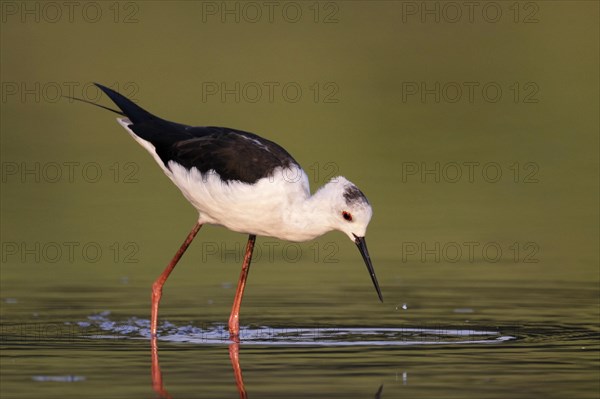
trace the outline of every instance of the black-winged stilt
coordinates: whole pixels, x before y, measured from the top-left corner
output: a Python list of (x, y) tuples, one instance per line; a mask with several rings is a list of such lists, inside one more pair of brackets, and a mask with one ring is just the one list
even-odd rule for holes
[(308, 177), (291, 155), (279, 145), (252, 133), (221, 127), (194, 127), (164, 120), (149, 113), (112, 89), (96, 84), (122, 111), (100, 106), (124, 117), (116, 119), (130, 135), (151, 154), (162, 169), (199, 213), (198, 220), (169, 264), (152, 286), (151, 336), (156, 337), (159, 304), (164, 283), (203, 224), (221, 225), (233, 231), (249, 234), (240, 277), (228, 325), (231, 339), (239, 339), (239, 312), (257, 234), (298, 242), (313, 239), (331, 230), (338, 230), (346, 234), (357, 246), (367, 267), (379, 299), (383, 299), (366, 245), (365, 233), (372, 214), (372, 209), (366, 197), (355, 185), (343, 177), (335, 177), (314, 194), (310, 194)]

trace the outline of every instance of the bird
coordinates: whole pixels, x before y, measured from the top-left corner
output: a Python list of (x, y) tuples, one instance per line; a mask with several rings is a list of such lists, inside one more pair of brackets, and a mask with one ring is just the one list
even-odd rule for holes
[(174, 256), (152, 285), (150, 331), (151, 337), (157, 337), (158, 313), (164, 284), (182, 256), (203, 225), (220, 225), (232, 231), (248, 235), (241, 271), (228, 324), (230, 340), (239, 341), (239, 313), (257, 235), (295, 242), (312, 240), (332, 230), (340, 231), (356, 244), (366, 266), (379, 299), (383, 303), (383, 298), (366, 243), (365, 234), (373, 213), (372, 206), (362, 191), (354, 184), (342, 176), (335, 177), (311, 195), (308, 177), (297, 161), (281, 146), (256, 134), (231, 128), (210, 126), (191, 126), (165, 120), (150, 113), (116, 91), (99, 83), (94, 83), (119, 109), (107, 107), (88, 100), (70, 97), (111, 111), (119, 115), (117, 121), (135, 141), (148, 151), (166, 175), (198, 212), (198, 219)]

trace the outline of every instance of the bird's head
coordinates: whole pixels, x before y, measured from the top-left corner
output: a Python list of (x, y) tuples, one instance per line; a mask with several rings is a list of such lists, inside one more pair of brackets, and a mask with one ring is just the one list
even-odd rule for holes
[(370, 204), (366, 197), (358, 187), (343, 177), (335, 177), (326, 186), (331, 195), (329, 203), (331, 205), (330, 214), (332, 227), (344, 233), (353, 241), (358, 237), (364, 237), (373, 212)]
[(343, 177), (335, 177), (323, 187), (330, 197), (328, 202), (331, 208), (329, 209), (330, 223), (331, 227), (344, 233), (356, 244), (360, 252), (367, 267), (380, 300), (383, 301), (382, 296), (366, 244), (365, 237), (367, 227), (371, 219), (373, 211), (371, 206), (366, 197), (358, 187)]

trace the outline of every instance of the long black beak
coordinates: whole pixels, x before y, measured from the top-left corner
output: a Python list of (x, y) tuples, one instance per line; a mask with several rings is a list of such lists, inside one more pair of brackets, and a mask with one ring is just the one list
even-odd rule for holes
[(365, 237), (359, 237), (354, 235), (355, 239), (355, 243), (357, 246), (364, 260), (372, 280), (380, 301), (383, 302), (382, 294), (376, 277), (375, 273), (366, 244)]

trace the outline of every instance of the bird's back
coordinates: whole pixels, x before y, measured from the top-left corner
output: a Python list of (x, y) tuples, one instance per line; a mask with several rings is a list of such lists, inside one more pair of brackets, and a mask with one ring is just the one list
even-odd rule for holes
[(286, 168), (299, 165), (290, 154), (278, 144), (251, 133), (229, 128), (208, 126), (204, 127), (193, 127), (160, 120), (151, 120), (132, 124), (128, 126), (138, 137), (151, 143), (162, 162), (169, 169), (169, 162), (174, 162), (188, 169), (196, 168), (202, 174), (216, 172), (224, 182), (235, 181), (251, 184), (264, 177), (271, 176), (275, 168), (280, 167)]
[(147, 143), (140, 142), (151, 154), (153, 149), (162, 163), (161, 167), (170, 169), (169, 162), (174, 162), (188, 169), (196, 168), (200, 173), (216, 172), (224, 182), (235, 181), (252, 184), (261, 178), (271, 176), (275, 168), (287, 168), (299, 165), (288, 152), (277, 144), (252, 133), (230, 128), (209, 126), (195, 127), (168, 121), (158, 117), (143, 109), (122, 95), (107, 87), (98, 85), (124, 113), (128, 120), (121, 119), (120, 123), (139, 139)]
[(149, 113), (118, 93), (103, 86), (99, 86), (115, 103), (128, 118), (119, 118), (119, 123), (151, 154), (167, 175), (179, 188), (192, 205), (199, 211), (203, 222), (223, 225), (234, 231), (299, 240), (299, 237), (287, 237), (286, 224), (291, 203), (310, 197), (310, 191), (307, 176), (292, 156), (278, 144), (252, 133), (230, 128), (206, 126), (194, 127), (164, 120)]

